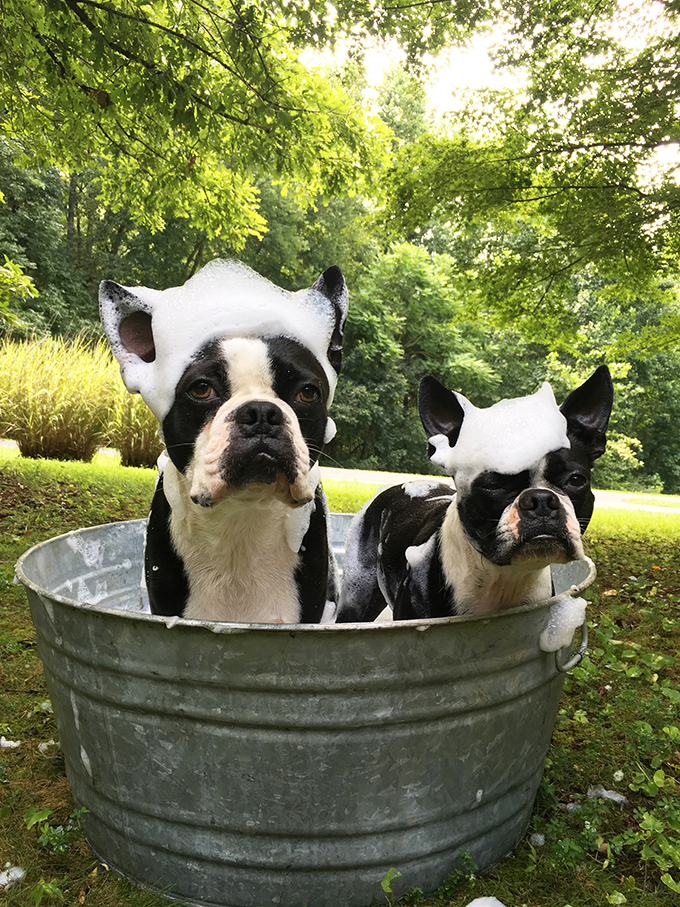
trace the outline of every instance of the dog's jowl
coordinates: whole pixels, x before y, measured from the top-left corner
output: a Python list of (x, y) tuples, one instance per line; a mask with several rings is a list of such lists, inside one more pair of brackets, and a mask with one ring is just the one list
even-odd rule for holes
[(100, 317), (128, 390), (140, 393), (158, 419), (168, 456), (160, 474), (151, 509), (146, 537), (145, 577), (152, 613), (208, 620), (275, 623), (320, 622), (328, 603), (337, 598), (337, 576), (327, 534), (327, 506), (319, 481), (317, 460), (323, 446), (335, 433), (327, 414), (341, 366), (341, 345), (349, 297), (339, 268), (328, 268), (311, 289), (292, 293), (284, 291), (237, 262), (214, 261), (181, 287), (158, 291), (143, 287), (129, 288), (105, 280), (100, 287)]
[(486, 409), (477, 409), (463, 396), (445, 389), (433, 376), (424, 377), (419, 388), (419, 412), (428, 437), (430, 458), (454, 478), (455, 487), (436, 480), (407, 483), (384, 490), (355, 518), (350, 529), (344, 563), (343, 587), (337, 620), (341, 622), (374, 620), (387, 605), (397, 620), (481, 613), (547, 599), (552, 593), (549, 565), (583, 557), (581, 535), (592, 516), (594, 497), (589, 484), (592, 464), (604, 452), (613, 396), (611, 376), (603, 365), (558, 408), (548, 383), (532, 396), (502, 401)]

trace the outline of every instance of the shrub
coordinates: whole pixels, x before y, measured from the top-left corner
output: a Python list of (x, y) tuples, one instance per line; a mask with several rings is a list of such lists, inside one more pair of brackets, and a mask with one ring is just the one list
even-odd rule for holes
[(115, 391), (108, 429), (109, 443), (120, 451), (122, 466), (136, 466), (155, 467), (157, 459), (164, 447), (158, 433), (158, 422), (139, 395), (129, 393), (119, 381)]
[(0, 435), (16, 440), (23, 457), (90, 461), (99, 447), (106, 442), (106, 433), (117, 374), (107, 346), (104, 342), (88, 343), (82, 337), (67, 341), (61, 338), (44, 337), (19, 343), (5, 337), (0, 346)]

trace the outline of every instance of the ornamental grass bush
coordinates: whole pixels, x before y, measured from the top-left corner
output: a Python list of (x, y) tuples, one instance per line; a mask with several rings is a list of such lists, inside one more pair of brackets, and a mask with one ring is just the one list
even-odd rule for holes
[(81, 337), (66, 341), (62, 338), (43, 337), (18, 342), (6, 337), (0, 343), (0, 436), (16, 441), (22, 455), (27, 457), (90, 461), (100, 447), (111, 445), (120, 451), (122, 466), (154, 466), (163, 446), (158, 434), (157, 421), (138, 395), (129, 394), (122, 383), (118, 367), (104, 341), (92, 343)]
[(120, 452), (122, 466), (155, 467), (158, 456), (163, 449), (163, 444), (159, 436), (157, 420), (138, 394), (130, 394), (119, 379), (114, 395), (108, 428), (109, 443)]
[(120, 379), (107, 345), (102, 341), (93, 344), (80, 337), (67, 341), (62, 338), (42, 337), (25, 341), (16, 341), (6, 337), (0, 344), (0, 435), (15, 440), (22, 455), (27, 457), (90, 461), (97, 450), (106, 443), (114, 390)]

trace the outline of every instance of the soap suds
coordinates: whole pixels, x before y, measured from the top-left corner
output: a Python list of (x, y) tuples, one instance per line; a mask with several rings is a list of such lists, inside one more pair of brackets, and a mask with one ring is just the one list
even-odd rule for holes
[(332, 302), (317, 290), (309, 289), (291, 292), (279, 288), (241, 263), (215, 259), (181, 286), (161, 291), (145, 287), (124, 287), (136, 298), (137, 308), (151, 315), (155, 352), (154, 361), (147, 362), (123, 347), (119, 337), (111, 328), (131, 302), (103, 285), (100, 296), (103, 323), (114, 353), (120, 364), (124, 382), (130, 392), (139, 392), (160, 423), (171, 408), (177, 384), (198, 349), (213, 338), (240, 337), (285, 337), (298, 341), (311, 351), (324, 369), (330, 386), (329, 406), (338, 377), (328, 359), (328, 350), (337, 316)]
[(558, 651), (571, 643), (576, 629), (582, 626), (586, 613), (586, 603), (585, 599), (566, 594), (559, 597), (551, 606), (547, 623), (540, 636), (539, 646), (542, 651), (549, 652)]
[(446, 436), (438, 434), (428, 438), (435, 450), (430, 459), (445, 469), (448, 474), (479, 474), (483, 469), (512, 476), (535, 466), (548, 453), (571, 445), (566, 435), (567, 423), (557, 405), (550, 385), (545, 383), (534, 395), (501, 401), (488, 408), (479, 409), (459, 393), (455, 394), (465, 413), (457, 443), (452, 448)]

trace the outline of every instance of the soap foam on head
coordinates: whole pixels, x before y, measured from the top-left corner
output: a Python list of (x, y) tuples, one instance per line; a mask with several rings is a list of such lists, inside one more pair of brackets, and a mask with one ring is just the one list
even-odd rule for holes
[[(291, 292), (279, 288), (244, 265), (237, 262), (217, 260), (208, 264), (182, 286), (161, 291), (143, 287), (125, 287), (139, 299), (151, 316), (156, 355), (153, 362), (148, 363), (123, 348), (119, 341), (113, 351), (119, 360), (123, 379), (129, 391), (139, 393), (161, 422), (172, 406), (176, 385), (198, 350), (214, 338), (237, 337), (285, 337), (298, 341), (312, 352), (324, 370), (330, 386), (329, 406), (338, 377), (328, 359), (328, 349), (335, 324), (335, 310), (330, 300), (314, 289)], [(102, 300), (102, 306), (115, 305), (111, 300)]]
[(435, 449), (431, 461), (445, 468), (448, 474), (462, 478), (475, 476), (485, 470), (511, 475), (533, 468), (550, 452), (571, 446), (567, 436), (567, 422), (557, 406), (550, 384), (545, 383), (534, 395), (501, 401), (488, 408), (477, 408), (459, 393), (455, 394), (465, 412), (458, 441), (452, 448), (447, 437), (439, 434), (428, 439)]

